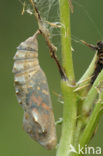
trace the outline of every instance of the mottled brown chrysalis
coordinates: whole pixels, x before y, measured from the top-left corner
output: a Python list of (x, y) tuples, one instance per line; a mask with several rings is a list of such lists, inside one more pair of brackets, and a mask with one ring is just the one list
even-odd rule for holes
[(45, 75), (39, 64), (38, 57), (38, 49), (37, 34), (34, 34), (34, 35), (23, 42), (17, 47), (17, 51), (14, 57), (14, 64), (13, 69), (15, 85), (16, 93), (19, 104), (20, 103), (24, 110), (23, 128), (31, 137), (43, 146), (48, 149), (53, 149), (56, 145), (56, 133), (54, 116), (52, 108), (50, 94), (49, 92), (47, 80)]

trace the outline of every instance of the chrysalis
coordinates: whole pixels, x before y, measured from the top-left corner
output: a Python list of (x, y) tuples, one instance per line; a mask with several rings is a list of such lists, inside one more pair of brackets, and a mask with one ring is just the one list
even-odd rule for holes
[(48, 86), (47, 80), (45, 75), (39, 64), (38, 59), (38, 49), (37, 34), (33, 34), (35, 35), (29, 38), (25, 41), (20, 44), (14, 57), (14, 64), (13, 69), (15, 85), (16, 93), (19, 104), (20, 103), (24, 110), (24, 114), (23, 125), (25, 131), (35, 140), (43, 146), (48, 149), (53, 149), (56, 145), (56, 131), (55, 126), (54, 115), (52, 109), (51, 101)]

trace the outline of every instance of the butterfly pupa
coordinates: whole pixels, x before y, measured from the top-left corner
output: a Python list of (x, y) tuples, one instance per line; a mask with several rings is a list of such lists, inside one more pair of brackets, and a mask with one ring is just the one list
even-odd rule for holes
[(15, 87), (16, 93), (18, 101), (21, 105), (24, 110), (23, 128), (32, 138), (32, 139), (36, 141), (43, 146), (48, 149), (52, 149), (55, 148), (56, 144), (56, 133), (54, 116), (52, 108), (51, 100), (46, 77), (44, 73), (39, 64), (38, 57), (38, 49), (37, 34), (34, 34), (34, 35), (23, 42), (17, 47), (17, 51), (14, 57), (14, 64), (13, 68)]

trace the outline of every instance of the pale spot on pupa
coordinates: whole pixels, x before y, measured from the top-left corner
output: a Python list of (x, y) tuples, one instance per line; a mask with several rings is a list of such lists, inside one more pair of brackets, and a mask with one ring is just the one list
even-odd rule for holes
[(37, 90), (40, 90), (40, 87), (38, 85)]
[(36, 109), (33, 109), (32, 112), (33, 117), (35, 122), (38, 122), (38, 114)]
[(47, 91), (46, 90), (42, 90), (42, 93), (46, 94), (44, 95), (49, 95)]
[(45, 84), (47, 82), (44, 80), (41, 82)]
[(16, 76), (14, 80), (16, 84), (17, 82), (21, 84), (25, 83), (26, 79), (25, 81), (25, 76), (23, 75), (21, 76)]

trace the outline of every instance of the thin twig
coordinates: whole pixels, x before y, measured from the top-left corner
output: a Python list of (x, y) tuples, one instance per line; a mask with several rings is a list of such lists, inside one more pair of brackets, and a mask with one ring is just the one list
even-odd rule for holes
[(58, 50), (57, 49), (52, 43), (50, 40), (50, 35), (48, 30), (45, 25), (45, 24), (42, 19), (36, 6), (36, 3), (32, 0), (30, 0), (30, 2), (32, 5), (34, 12), (34, 14), (37, 20), (40, 32), (44, 37), (46, 41), (50, 51), (50, 55), (55, 61), (57, 65), (62, 79), (67, 80), (67, 77), (64, 71), (63, 70), (62, 66), (60, 64), (58, 59), (57, 58), (56, 54), (54, 53)]
[(74, 11), (74, 9), (72, 4), (72, 0), (68, 0), (69, 2), (69, 6), (71, 10), (72, 14)]

